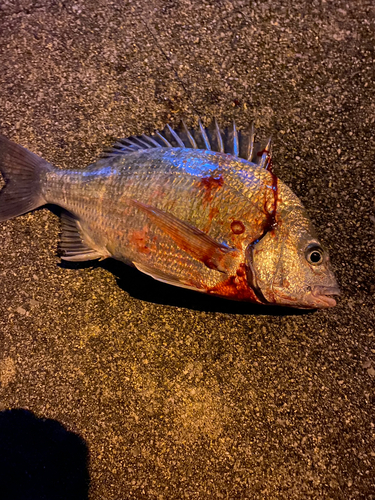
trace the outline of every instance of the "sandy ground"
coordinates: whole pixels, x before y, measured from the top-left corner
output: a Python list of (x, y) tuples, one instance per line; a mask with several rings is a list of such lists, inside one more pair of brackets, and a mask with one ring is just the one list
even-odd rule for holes
[(343, 294), (335, 309), (306, 313), (233, 303), (162, 285), (127, 267), (108, 261), (101, 265), (61, 266), (56, 253), (59, 219), (46, 208), (0, 224), (0, 456), (0, 479), (3, 500), (106, 499), (375, 499), (375, 460), (374, 227), (374, 143), (375, 99), (374, 84), (375, 8), (371, 0), (273, 0), (268, 2), (187, 0), (140, 2), (91, 1), (3, 0), (0, 4), (0, 132), (62, 168), (84, 167), (116, 138), (149, 131), (184, 116), (190, 124), (195, 122), (194, 106), (206, 121), (215, 115), (224, 126), (235, 119), (240, 128), (254, 119), (263, 138), (272, 133), (277, 174), (302, 198), (331, 256)]

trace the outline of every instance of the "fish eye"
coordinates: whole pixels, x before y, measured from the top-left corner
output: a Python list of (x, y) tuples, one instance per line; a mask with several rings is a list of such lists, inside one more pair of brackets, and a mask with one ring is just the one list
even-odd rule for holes
[(312, 265), (319, 265), (323, 263), (324, 253), (323, 249), (319, 246), (315, 244), (313, 244), (308, 246), (305, 252), (305, 256), (307, 261)]

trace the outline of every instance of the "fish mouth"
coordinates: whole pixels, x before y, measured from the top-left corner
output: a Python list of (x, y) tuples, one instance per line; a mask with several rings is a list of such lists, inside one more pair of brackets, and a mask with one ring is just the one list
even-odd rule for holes
[(299, 309), (317, 309), (334, 307), (336, 304), (336, 300), (330, 296), (335, 295), (339, 295), (340, 291), (338, 286), (324, 286), (316, 285), (318, 286), (309, 287), (301, 291), (301, 295), (290, 295), (282, 288), (273, 286), (272, 291), (276, 299), (273, 303), (283, 306), (293, 307)]
[(311, 295), (313, 299), (314, 307), (325, 308), (332, 307), (336, 306), (336, 300), (331, 296), (333, 295), (337, 296), (340, 295), (340, 290), (337, 285), (333, 286), (322, 286), (318, 285), (311, 288)]

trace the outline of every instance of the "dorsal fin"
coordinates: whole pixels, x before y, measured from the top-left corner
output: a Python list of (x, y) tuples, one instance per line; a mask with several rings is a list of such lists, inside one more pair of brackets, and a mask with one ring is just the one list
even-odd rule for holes
[(238, 130), (234, 121), (232, 127), (221, 130), (215, 119), (210, 126), (205, 128), (199, 119), (199, 128), (195, 129), (188, 129), (184, 121), (176, 128), (167, 125), (162, 132), (157, 131), (151, 135), (132, 136), (128, 138), (120, 139), (109, 149), (102, 154), (102, 157), (112, 157), (131, 153), (139, 150), (143, 150), (153, 148), (190, 148), (208, 150), (215, 152), (226, 153), (236, 157), (242, 158), (258, 165), (262, 168), (270, 168), (271, 162), (271, 139), (269, 139), (265, 145), (254, 141), (255, 134), (253, 125), (247, 130)]

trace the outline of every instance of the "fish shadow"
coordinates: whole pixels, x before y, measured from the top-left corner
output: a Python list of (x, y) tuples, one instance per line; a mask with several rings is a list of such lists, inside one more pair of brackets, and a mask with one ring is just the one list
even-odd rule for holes
[(62, 260), (60, 266), (63, 268), (75, 269), (94, 268), (102, 268), (113, 274), (116, 278), (118, 286), (134, 298), (151, 303), (208, 312), (217, 312), (229, 314), (254, 315), (265, 316), (295, 316), (309, 314), (312, 310), (295, 309), (281, 306), (270, 306), (230, 300), (182, 288), (172, 286), (156, 280), (132, 267), (128, 266), (121, 262), (113, 259), (107, 259), (100, 262), (82, 262), (76, 263)]
[(11, 409), (0, 412), (0, 478), (1, 490), (0, 499), (5, 500), (40, 500), (44, 499), (53, 500), (87, 500), (90, 480), (88, 469), (88, 451), (86, 443), (79, 435), (67, 430), (62, 424), (55, 420), (39, 418), (29, 410), (21, 409)]

